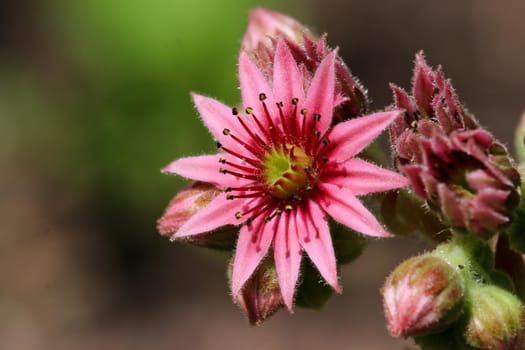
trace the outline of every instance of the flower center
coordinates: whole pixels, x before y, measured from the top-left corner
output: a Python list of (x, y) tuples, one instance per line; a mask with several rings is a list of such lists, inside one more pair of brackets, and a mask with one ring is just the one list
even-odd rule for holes
[(266, 184), (269, 188), (269, 192), (271, 196), (281, 199), (287, 199), (309, 188), (309, 171), (311, 171), (312, 159), (302, 148), (295, 145), (287, 144), (286, 145), (270, 149), (265, 154), (262, 159), (263, 171), (263, 177)]

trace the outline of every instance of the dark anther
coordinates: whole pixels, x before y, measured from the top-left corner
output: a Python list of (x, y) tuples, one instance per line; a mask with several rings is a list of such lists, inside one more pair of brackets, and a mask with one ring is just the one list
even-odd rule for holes
[(220, 158), (219, 161), (219, 163), (225, 164), (226, 163), (226, 159), (224, 158)]
[(250, 114), (249, 115), (253, 113), (253, 108), (251, 107), (247, 107), (245, 110), (246, 114)]
[(231, 192), (232, 190), (232, 188), (230, 187), (226, 187), (224, 190), (224, 192)]
[(297, 105), (298, 101), (299, 101), (298, 98), (292, 98), (291, 102), (293, 106), (294, 105)]
[(238, 109), (235, 107), (233, 107), (232, 110), (232, 114), (234, 115), (238, 115)]
[(303, 116), (307, 114), (308, 110), (306, 108), (302, 108), (300, 112)]
[(322, 140), (323, 144), (326, 145), (330, 143), (328, 142), (330, 142), (328, 138), (326, 138)]
[(291, 212), (293, 208), (291, 204), (286, 204), (284, 210), (287, 212)]
[(282, 101), (278, 102), (275, 104), (279, 107), (283, 107), (284, 105)]
[(320, 131), (315, 131), (314, 135), (316, 136), (314, 137), (318, 137), (316, 138), (320, 137), (321, 133)]
[(321, 158), (324, 164), (325, 163), (328, 161), (328, 157), (326, 156), (322, 156)]
[(234, 195), (229, 194), (229, 195), (226, 196), (226, 199), (229, 200), (233, 200), (235, 198)]
[(314, 115), (314, 119), (315, 121), (319, 121), (321, 117), (322, 116), (318, 113), (315, 113)]
[(242, 213), (240, 212), (236, 212), (235, 214), (235, 218), (238, 219), (240, 219), (242, 217)]
[(222, 148), (222, 144), (220, 142), (216, 142), (216, 147), (218, 148)]
[(245, 223), (246, 223), (247, 226), (250, 226), (252, 222), (252, 219), (250, 218), (248, 218)]
[(226, 128), (225, 129), (224, 128), (222, 132), (223, 134), (224, 135), (229, 135), (230, 134), (230, 130)]
[(259, 100), (262, 101), (266, 100), (267, 96), (265, 95), (267, 94), (261, 93), (259, 95)]
[(227, 173), (227, 170), (223, 168), (220, 168), (219, 171), (220, 173), (225, 174)]

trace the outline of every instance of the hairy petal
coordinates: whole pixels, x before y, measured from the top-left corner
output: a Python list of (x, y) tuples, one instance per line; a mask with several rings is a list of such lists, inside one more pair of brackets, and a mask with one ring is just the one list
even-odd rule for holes
[(283, 102), (283, 111), (285, 116), (290, 114), (293, 109), (291, 102), (292, 98), (297, 98), (303, 103), (304, 95), (303, 78), (298, 68), (297, 64), (285, 42), (284, 39), (280, 38), (277, 43), (274, 61), (273, 82), (273, 89), (275, 98), (279, 100), (275, 102)]
[(329, 285), (333, 287), (337, 292), (341, 293), (341, 287), (338, 280), (335, 255), (328, 223), (324, 214), (320, 207), (314, 201), (309, 201), (305, 207), (298, 208), (298, 212), (296, 218), (296, 224), (298, 236), (301, 245), (317, 268), (321, 275)]
[(235, 151), (239, 151), (243, 152), (244, 150), (240, 144), (228, 136), (224, 135), (223, 130), (228, 128), (233, 134), (240, 135), (244, 133), (238, 121), (232, 114), (232, 108), (231, 108), (212, 98), (206, 97), (192, 92), (192, 98), (204, 124), (212, 134), (215, 139), (226, 147)]
[(232, 280), (232, 294), (235, 299), (246, 282), (254, 272), (264, 256), (265, 256), (272, 241), (276, 227), (275, 226), (276, 222), (265, 223), (263, 219), (249, 225), (243, 225), (240, 231), (233, 265)]
[(241, 51), (239, 58), (239, 78), (243, 104), (245, 108), (249, 107), (253, 108), (254, 113), (265, 126), (270, 127), (266, 121), (265, 112), (259, 97), (261, 93), (266, 94), (266, 102), (270, 116), (276, 116), (276, 108), (272, 90), (270, 87), (266, 78), (258, 68), (251, 60), (245, 51)]
[(319, 200), (322, 208), (332, 217), (337, 221), (357, 231), (369, 236), (384, 237), (393, 236), (384, 229), (371, 212), (347, 189), (330, 184), (322, 184), (320, 187), (322, 191)]
[(399, 115), (400, 111), (392, 111), (390, 112), (381, 112), (350, 120), (336, 125), (331, 132), (329, 136), (330, 141), (335, 143), (336, 147), (331, 152), (330, 157), (340, 162), (347, 160), (360, 152), (377, 137), (378, 137), (385, 128)]
[(291, 312), (293, 308), (293, 298), (299, 274), (300, 263), (302, 256), (302, 251), (297, 238), (297, 228), (295, 224), (296, 219), (291, 216), (295, 214), (293, 212), (289, 214), (284, 214), (280, 217), (276, 217), (278, 224), (274, 239), (274, 256), (277, 274), (280, 287), (284, 302)]
[(334, 100), (335, 78), (335, 60), (337, 51), (334, 51), (325, 57), (317, 69), (308, 90), (306, 100), (304, 106), (308, 111), (309, 122), (311, 123), (313, 118), (313, 113), (318, 113), (322, 116), (317, 123), (316, 128), (322, 135), (326, 132), (331, 124), (333, 112)]
[(222, 189), (226, 187), (236, 186), (243, 182), (243, 180), (231, 175), (220, 173), (221, 164), (218, 160), (223, 159), (234, 162), (239, 163), (239, 161), (227, 154), (216, 154), (214, 155), (206, 155), (202, 156), (181, 158), (171, 163), (162, 169), (163, 174), (164, 173), (176, 174), (193, 180), (211, 183)]
[(242, 201), (231, 200), (227, 200), (225, 195), (219, 195), (212, 200), (207, 206), (200, 210), (181, 226), (172, 238), (176, 239), (202, 233), (209, 232), (226, 225), (235, 225), (239, 224), (239, 220), (235, 218), (235, 213), (240, 210), (243, 203)]
[(343, 163), (335, 164), (333, 169), (330, 170), (331, 175), (326, 181), (332, 184), (347, 188), (355, 195), (362, 195), (370, 193), (380, 192), (390, 190), (407, 186), (409, 183), (407, 179), (401, 175), (393, 171), (385, 169), (360, 159), (354, 158)]

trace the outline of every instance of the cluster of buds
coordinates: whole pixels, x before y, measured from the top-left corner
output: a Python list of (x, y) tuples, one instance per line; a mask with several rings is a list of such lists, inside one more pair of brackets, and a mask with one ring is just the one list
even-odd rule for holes
[[(257, 8), (251, 11), (248, 27), (242, 42), (242, 45), (257, 65), (268, 77), (272, 76), (277, 39), (282, 37), (299, 66), (307, 87), (323, 59), (333, 51), (327, 44), (325, 35), (319, 37), (314, 34), (305, 26), (294, 19), (280, 13), (261, 8)], [(353, 76), (341, 57), (337, 55), (335, 66), (336, 82), (335, 91), (336, 97), (333, 121), (335, 123), (365, 115), (368, 109), (367, 92), (357, 79)]]
[(475, 120), (460, 103), (449, 80), (445, 79), (440, 67), (434, 72), (427, 64), (421, 54), (417, 54), (414, 72), (412, 98), (400, 87), (392, 85), (396, 108), (406, 110), (405, 114), (391, 125), (391, 139), (395, 154), (395, 160), (398, 167), (409, 179), (416, 194), (428, 201), (429, 205), (439, 211), (447, 223), (458, 228), (487, 237), (498, 231), (511, 221), (511, 213), (518, 203), (519, 198), (517, 188), (520, 182), (519, 173), (513, 165), (504, 146), (495, 140), (491, 134), (479, 127)]
[(523, 333), (525, 329), (525, 306), (515, 294), (509, 291), (512, 287), (493, 266), (494, 260), (488, 245), (472, 236), (466, 236), (462, 238), (457, 237), (437, 247), (433, 252), (408, 259), (396, 268), (387, 279), (382, 291), (388, 328), (393, 337), (412, 336), (425, 348), (440, 349), (472, 349), (517, 350), (523, 348)]

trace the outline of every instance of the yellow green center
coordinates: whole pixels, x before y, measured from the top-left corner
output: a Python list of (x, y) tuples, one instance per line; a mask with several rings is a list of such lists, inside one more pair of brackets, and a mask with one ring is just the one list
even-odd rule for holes
[(311, 171), (312, 161), (311, 157), (307, 155), (303, 149), (294, 145), (286, 145), (283, 147), (273, 148), (266, 153), (263, 159), (264, 168), (263, 173), (265, 181), (270, 189), (270, 194), (274, 197), (281, 199), (287, 199), (297, 194), (304, 189), (308, 188), (309, 184), (309, 177), (307, 172)]

